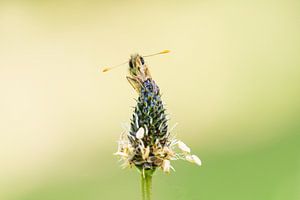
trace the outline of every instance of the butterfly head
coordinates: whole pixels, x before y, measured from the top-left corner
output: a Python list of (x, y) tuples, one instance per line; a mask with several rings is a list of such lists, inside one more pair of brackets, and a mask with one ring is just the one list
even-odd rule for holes
[(141, 55), (137, 54), (132, 54), (130, 59), (129, 62), (129, 74), (133, 77), (140, 77), (138, 78), (146, 77), (148, 72), (148, 69), (145, 63), (144, 59)]

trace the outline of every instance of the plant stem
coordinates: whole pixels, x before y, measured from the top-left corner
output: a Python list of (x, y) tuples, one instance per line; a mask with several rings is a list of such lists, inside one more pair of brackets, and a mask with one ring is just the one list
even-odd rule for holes
[(142, 200), (151, 200), (152, 181), (152, 177), (153, 171), (151, 170), (146, 170), (142, 173), (141, 174), (141, 182), (142, 196)]

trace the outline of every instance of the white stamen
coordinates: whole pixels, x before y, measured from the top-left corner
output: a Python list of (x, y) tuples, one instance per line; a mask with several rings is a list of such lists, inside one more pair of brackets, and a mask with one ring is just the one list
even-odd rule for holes
[(194, 163), (200, 166), (201, 166), (202, 163), (200, 159), (195, 155), (188, 155), (184, 158), (186, 158), (186, 160), (192, 163)]
[(144, 132), (145, 132), (143, 127), (140, 127), (138, 131), (136, 133), (136, 138), (138, 139), (142, 139), (144, 136)]
[(126, 157), (129, 155), (123, 152), (117, 152), (113, 154), (116, 155)]
[(200, 166), (201, 166), (202, 163), (198, 156), (194, 155), (192, 155), (193, 159), (195, 163), (196, 164)]
[(147, 160), (149, 156), (150, 150), (149, 146), (148, 146), (142, 150), (142, 158), (145, 160)]
[(168, 160), (164, 160), (162, 166), (164, 172), (169, 173), (170, 172), (171, 164), (170, 166), (170, 161)]
[(177, 141), (179, 142), (177, 143), (179, 148), (184, 152), (189, 153), (190, 153), (191, 150), (190, 149), (186, 144), (181, 141)]
[(194, 161), (191, 155), (186, 155), (185, 159), (190, 162), (193, 163), (194, 163)]

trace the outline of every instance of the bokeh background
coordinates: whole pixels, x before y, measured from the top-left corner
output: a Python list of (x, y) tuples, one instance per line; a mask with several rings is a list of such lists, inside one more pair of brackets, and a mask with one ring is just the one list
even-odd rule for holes
[(151, 68), (152, 75), (160, 87), (171, 118), (170, 125), (179, 123), (173, 134), (187, 143), (203, 162), (203, 166), (199, 167), (183, 161), (173, 162), (176, 172), (169, 175), (157, 172), (154, 178), (153, 199), (160, 200), (174, 199), (211, 200), (221, 199), (236, 200), (300, 200), (300, 103), (300, 0), (210, 1), (74, 1), (62, 0), (46, 1), (30, 0), (26, 1), (2, 0), (0, 4), (0, 194), (0, 200), (87, 200), (110, 199), (140, 199), (139, 176), (135, 169), (122, 170), (113, 154), (117, 147), (116, 142), (122, 129), (122, 124), (129, 122), (137, 94), (125, 80), (127, 70), (125, 66), (103, 75), (99, 70), (102, 65), (113, 65), (127, 60), (131, 53), (149, 54), (165, 49), (173, 50), (170, 54), (148, 58), (146, 61)]

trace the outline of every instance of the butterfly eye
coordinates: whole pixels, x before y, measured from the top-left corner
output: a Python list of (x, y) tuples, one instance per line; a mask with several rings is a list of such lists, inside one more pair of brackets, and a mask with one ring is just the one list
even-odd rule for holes
[(143, 57), (140, 57), (141, 64), (144, 65), (145, 63)]

